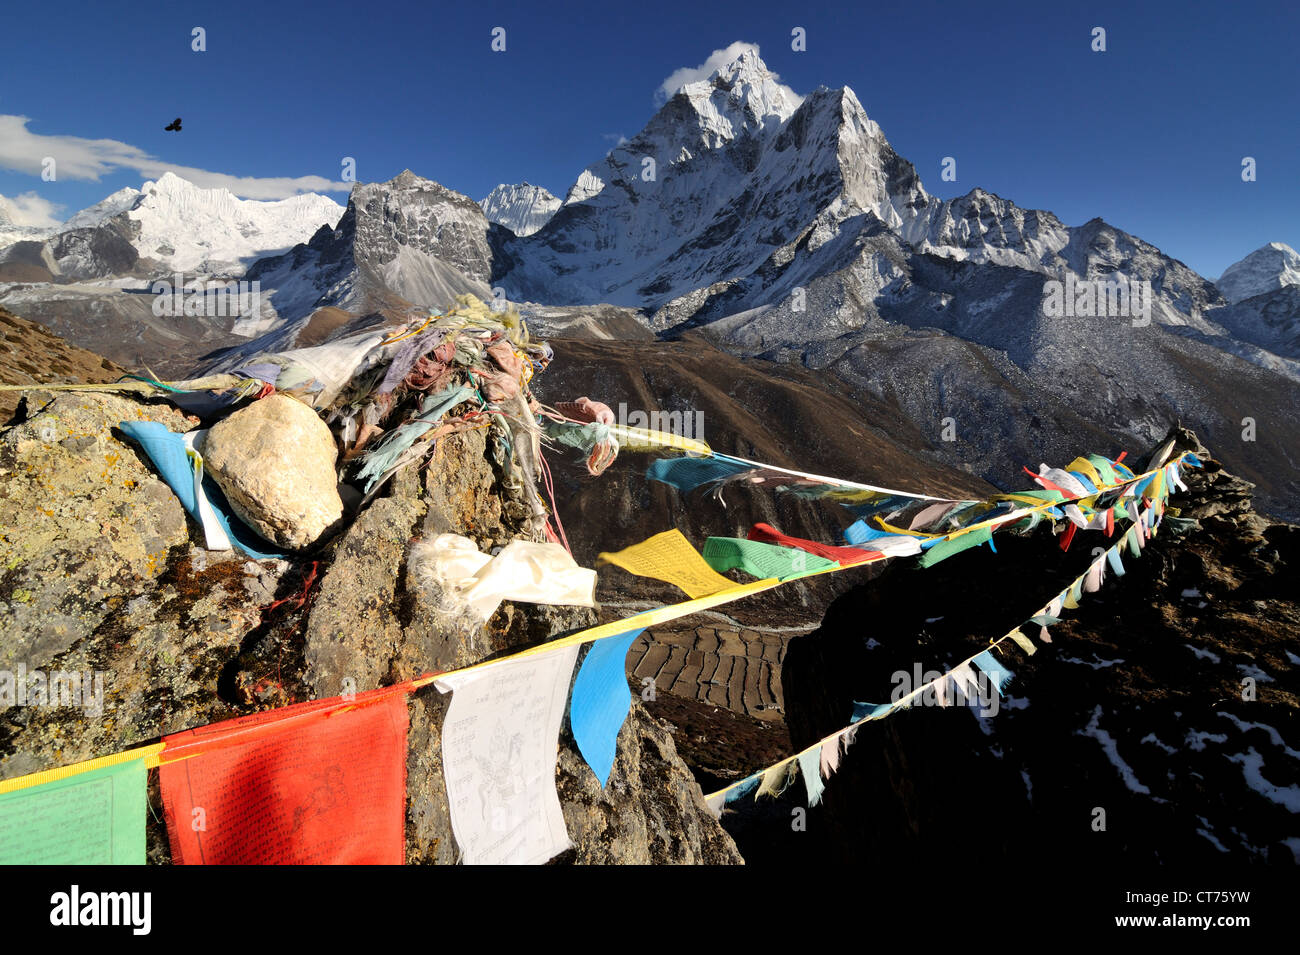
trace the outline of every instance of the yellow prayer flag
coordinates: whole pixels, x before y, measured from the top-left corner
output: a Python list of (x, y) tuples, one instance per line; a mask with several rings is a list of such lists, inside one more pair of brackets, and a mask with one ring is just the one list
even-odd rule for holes
[(661, 580), (676, 586), (692, 598), (704, 597), (735, 587), (736, 583), (713, 570), (679, 530), (673, 529), (653, 536), (644, 541), (614, 553), (600, 553), (596, 562), (612, 563), (635, 575)]
[(1024, 635), (1019, 629), (1015, 629), (1006, 636), (1013, 640), (1021, 650), (1022, 650), (1028, 655), (1033, 655), (1037, 649), (1029, 638)]

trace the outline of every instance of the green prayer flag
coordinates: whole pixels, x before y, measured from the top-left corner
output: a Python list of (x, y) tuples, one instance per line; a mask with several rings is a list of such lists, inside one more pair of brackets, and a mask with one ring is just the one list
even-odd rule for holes
[(146, 765), (142, 758), (0, 795), (0, 864), (55, 865), (85, 864), (144, 865), (146, 860)]
[(775, 578), (783, 580), (801, 576), (834, 566), (835, 562), (800, 549), (737, 538), (711, 537), (706, 540), (702, 555), (705, 561), (717, 572), (738, 568), (760, 579)]
[(992, 533), (991, 528), (986, 527), (941, 542), (927, 549), (919, 560), (919, 564), (923, 567), (929, 567), (947, 558), (963, 551), (990, 541)]

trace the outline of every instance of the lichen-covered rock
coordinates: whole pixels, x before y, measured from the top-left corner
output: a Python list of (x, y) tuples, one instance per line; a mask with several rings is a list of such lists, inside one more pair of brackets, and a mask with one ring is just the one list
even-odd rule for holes
[(91, 692), (42, 704), (0, 706), (0, 779), (118, 752), (178, 730), (239, 714), (217, 689), (224, 667), (239, 654), (242, 639), (261, 624), (261, 607), (275, 598), (287, 564), (277, 561), (250, 562), (232, 553), (212, 554), (193, 546), (202, 537), (168, 487), (156, 476), (143, 452), (116, 428), (122, 420), (155, 420), (178, 432), (198, 425), (164, 401), (148, 401), (109, 394), (28, 392), (17, 423), (0, 431), (0, 668), (12, 674), (90, 674)]
[(335, 470), (337, 451), (331, 431), (311, 408), (287, 395), (273, 395), (245, 406), (210, 428), (201, 446), (205, 467), (222, 490), (236, 514), (256, 532), (278, 546), (297, 550), (313, 544), (341, 521), (343, 510)]

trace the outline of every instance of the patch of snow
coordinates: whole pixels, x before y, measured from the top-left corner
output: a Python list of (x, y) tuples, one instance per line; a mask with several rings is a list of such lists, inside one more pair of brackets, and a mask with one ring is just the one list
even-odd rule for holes
[(1221, 663), (1221, 658), (1213, 652), (1202, 648), (1199, 648), (1191, 644), (1185, 644), (1195, 655), (1198, 659), (1207, 659), (1216, 664)]
[(1128, 790), (1138, 794), (1151, 795), (1150, 790), (1138, 780), (1132, 769), (1119, 755), (1116, 740), (1106, 731), (1100, 728), (1099, 723), (1103, 707), (1097, 705), (1090, 721), (1084, 729), (1074, 731), (1074, 735), (1090, 736), (1098, 740), (1105, 754), (1118, 771)]
[(1244, 676), (1252, 678), (1261, 683), (1268, 682), (1274, 682), (1274, 678), (1262, 670), (1255, 666), (1246, 664), (1237, 664), (1237, 666)]
[(1171, 754), (1177, 752), (1177, 748), (1164, 743), (1157, 738), (1154, 733), (1150, 733), (1138, 742), (1143, 743), (1152, 743), (1165, 752)]
[(1238, 754), (1225, 757), (1230, 761), (1242, 767), (1243, 775), (1248, 786), (1271, 801), (1285, 807), (1291, 812), (1300, 814), (1300, 786), (1279, 787), (1269, 782), (1263, 775), (1264, 760), (1252, 746), (1243, 754)]

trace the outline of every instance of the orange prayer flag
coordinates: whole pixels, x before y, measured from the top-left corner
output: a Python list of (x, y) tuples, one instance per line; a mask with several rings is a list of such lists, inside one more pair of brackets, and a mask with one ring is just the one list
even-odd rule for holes
[(159, 779), (173, 861), (179, 864), (403, 864), (408, 715), (406, 697), (410, 683), (355, 695), (308, 702), (165, 736)]

